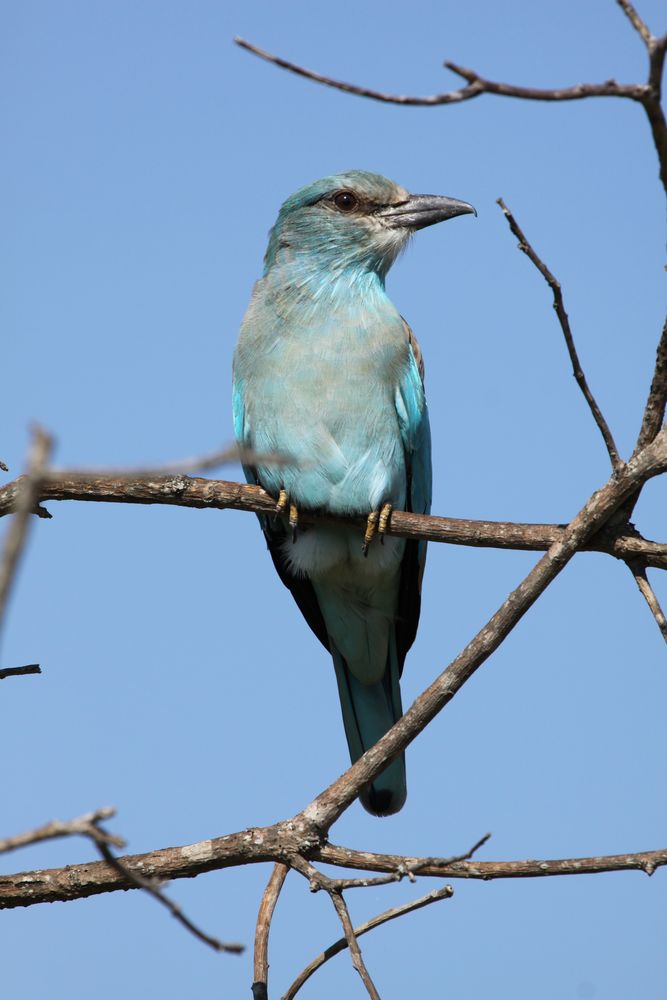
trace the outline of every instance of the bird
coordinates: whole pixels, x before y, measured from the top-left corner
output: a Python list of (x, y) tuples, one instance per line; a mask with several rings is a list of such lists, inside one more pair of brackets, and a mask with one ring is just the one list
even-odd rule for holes
[[(352, 170), (322, 178), (298, 190), (283, 203), (269, 236), (262, 277), (256, 282), (241, 328), (233, 362), (233, 420), (247, 482), (259, 485), (276, 500), (276, 513), (259, 518), (274, 565), (310, 627), (332, 657), (349, 752), (352, 763), (379, 740), (403, 714), (399, 681), (407, 652), (416, 637), (427, 543), (385, 534), (392, 509), (429, 514), (431, 502), (431, 445), (422, 356), (416, 337), (385, 291), (386, 274), (415, 231), (476, 210), (468, 203), (450, 197), (414, 194), (375, 172)], [(373, 815), (386, 816), (400, 811), (408, 795), (403, 753), (360, 791), (361, 804)], [(366, 530), (315, 522), (301, 528), (298, 517), (305, 511), (343, 517), (366, 516)]]

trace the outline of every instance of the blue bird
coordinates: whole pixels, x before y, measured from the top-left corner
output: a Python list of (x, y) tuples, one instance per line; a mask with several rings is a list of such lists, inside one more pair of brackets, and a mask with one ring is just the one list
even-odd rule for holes
[[(245, 476), (276, 498), (276, 515), (259, 518), (276, 568), (314, 633), (333, 657), (345, 731), (352, 762), (375, 744), (402, 714), (399, 680), (404, 660), (417, 632), (426, 544), (383, 535), (392, 508), (427, 514), (431, 501), (430, 432), (423, 385), (423, 364), (417, 340), (385, 292), (385, 275), (415, 230), (475, 210), (468, 203), (440, 196), (414, 195), (378, 174), (355, 170), (322, 179), (301, 189), (286, 200), (270, 233), (263, 276), (256, 284), (240, 332), (234, 360), (233, 407), (235, 433), (240, 446), (261, 455), (287, 456), (288, 463), (244, 466)], [(399, 756), (361, 793), (361, 802), (369, 812), (381, 816), (398, 812), (407, 798), (404, 755)], [(299, 510), (368, 517), (363, 544), (357, 530), (317, 524), (298, 529)], [(383, 544), (370, 544), (377, 533)]]

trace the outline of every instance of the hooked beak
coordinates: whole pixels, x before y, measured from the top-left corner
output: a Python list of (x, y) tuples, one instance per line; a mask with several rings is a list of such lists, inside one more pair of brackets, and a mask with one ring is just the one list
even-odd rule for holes
[(379, 213), (379, 217), (386, 220), (390, 226), (397, 228), (408, 228), (415, 231), (460, 215), (467, 214), (477, 215), (475, 208), (470, 203), (443, 196), (418, 194), (411, 195), (406, 202), (385, 208)]

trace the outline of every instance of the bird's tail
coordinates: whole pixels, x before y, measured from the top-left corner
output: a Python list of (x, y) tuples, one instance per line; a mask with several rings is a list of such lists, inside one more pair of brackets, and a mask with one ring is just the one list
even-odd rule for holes
[[(399, 670), (395, 639), (392, 628), (388, 644), (386, 668), (380, 680), (365, 684), (358, 677), (332, 642), (331, 648), (338, 686), (344, 725), (351, 759), (353, 763), (382, 737), (402, 715), (402, 709), (399, 682)], [(405, 757), (402, 753), (371, 783), (362, 790), (360, 799), (365, 809), (374, 815), (385, 816), (398, 812), (402, 808), (407, 796)]]

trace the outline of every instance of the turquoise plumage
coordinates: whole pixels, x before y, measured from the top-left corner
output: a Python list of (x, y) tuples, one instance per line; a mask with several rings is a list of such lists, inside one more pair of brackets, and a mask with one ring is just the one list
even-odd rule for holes
[[(288, 462), (243, 467), (248, 481), (262, 485), (290, 515), (260, 518), (274, 564), (312, 629), (333, 657), (347, 741), (353, 762), (380, 738), (402, 714), (399, 680), (405, 656), (416, 635), (426, 544), (388, 536), (364, 545), (358, 530), (317, 525), (301, 530), (296, 527), (299, 509), (346, 515), (374, 514), (366, 536), (369, 541), (377, 514), (388, 504), (397, 509), (428, 513), (431, 500), (430, 436), (420, 352), (416, 340), (385, 292), (385, 275), (414, 230), (474, 210), (466, 203), (436, 196), (413, 195), (383, 177), (359, 170), (324, 178), (296, 192), (283, 205), (270, 235), (263, 277), (257, 282), (242, 326), (234, 360), (233, 405), (235, 432), (239, 445), (260, 455), (284, 455)], [(385, 815), (398, 811), (406, 799), (405, 761), (400, 755), (361, 794), (362, 803), (372, 814)]]

